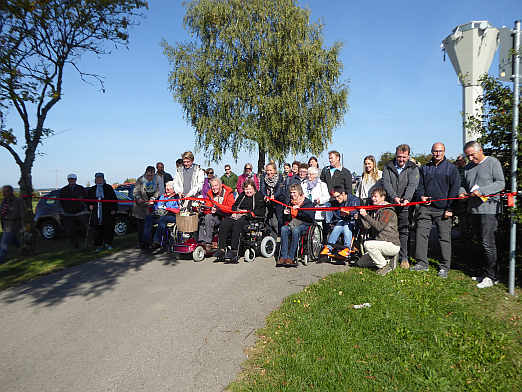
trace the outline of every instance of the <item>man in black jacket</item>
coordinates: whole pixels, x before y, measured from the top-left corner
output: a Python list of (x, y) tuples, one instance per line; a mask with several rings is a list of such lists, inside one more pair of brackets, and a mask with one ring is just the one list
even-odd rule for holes
[[(66, 234), (70, 239), (72, 244), (76, 249), (79, 245), (80, 241), (85, 235), (88, 222), (88, 211), (86, 205), (83, 201), (67, 200), (62, 200), (61, 204), (64, 212), (63, 217), (63, 224)], [(60, 189), (59, 198), (70, 199), (86, 199), (86, 192), (83, 186), (77, 184), (77, 175), (72, 173), (67, 176), (68, 185), (67, 185)]]
[(329, 159), (330, 165), (323, 168), (320, 177), (321, 181), (325, 182), (327, 184), (329, 193), (332, 194), (333, 190), (336, 186), (342, 186), (345, 190), (346, 194), (352, 194), (352, 176), (351, 172), (347, 169), (342, 167), (340, 159), (340, 153), (337, 151), (329, 151)]
[(400, 204), (404, 206), (396, 207), (396, 212), (398, 219), (398, 227), (401, 246), (399, 254), (402, 268), (409, 268), (408, 255), (408, 249), (409, 227), (410, 223), (409, 216), (409, 209), (405, 205), (409, 203), (412, 199), (419, 182), (419, 172), (417, 167), (414, 163), (410, 161), (410, 147), (406, 144), (402, 144), (396, 147), (396, 155), (394, 160), (390, 161), (384, 166), (382, 179), (384, 188), (387, 194), (387, 201), (393, 204)]
[[(450, 268), (451, 256), (451, 246), (452, 206), (455, 202), (442, 200), (420, 205), (416, 233), (416, 252), (415, 257), (418, 263), (410, 269), (416, 271), (428, 271), (428, 261), (427, 257), (429, 236), (433, 223), (437, 224), (441, 256), (439, 274), (441, 278), (446, 278)], [(420, 169), (420, 178), (417, 193), (421, 201), (444, 199), (457, 197), (461, 181), (457, 168), (445, 158), (445, 145), (439, 142), (432, 145), (432, 159)]]
[[(332, 196), (334, 188), (339, 186), (344, 188), (346, 194), (352, 194), (352, 173), (347, 169), (342, 167), (340, 159), (340, 152), (333, 150), (329, 152), (329, 159), (330, 165), (323, 168), (320, 176), (320, 180), (326, 183), (331, 196), (330, 201), (324, 205), (328, 207), (333, 203), (335, 203), (335, 198)], [(325, 232), (326, 228), (330, 223), (332, 219), (332, 211), (326, 211), (325, 216)]]
[(118, 206), (117, 202), (112, 202), (118, 200), (113, 188), (105, 181), (103, 173), (95, 173), (95, 185), (87, 189), (87, 199), (99, 201), (95, 202), (88, 202), (89, 208), (91, 212), (89, 225), (94, 228), (94, 244), (96, 247), (96, 251), (101, 251), (104, 247), (108, 250), (112, 250), (112, 243), (114, 235), (114, 216), (118, 210)]

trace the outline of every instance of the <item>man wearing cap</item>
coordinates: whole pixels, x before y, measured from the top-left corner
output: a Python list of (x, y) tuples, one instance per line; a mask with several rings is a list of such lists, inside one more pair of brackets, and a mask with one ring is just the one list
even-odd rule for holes
[(82, 239), (85, 235), (88, 222), (88, 211), (86, 205), (83, 201), (77, 201), (73, 199), (86, 199), (86, 191), (84, 187), (77, 184), (77, 175), (72, 173), (67, 176), (68, 185), (67, 185), (60, 189), (59, 197), (68, 200), (62, 200), (61, 205), (63, 209), (63, 223), (64, 229), (72, 244), (76, 248), (79, 246), (81, 237)]

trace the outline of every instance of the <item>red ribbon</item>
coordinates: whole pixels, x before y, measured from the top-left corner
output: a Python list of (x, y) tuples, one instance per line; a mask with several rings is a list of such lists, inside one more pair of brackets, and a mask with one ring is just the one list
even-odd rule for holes
[[(365, 206), (325, 207), (299, 207), (298, 210), (323, 211), (330, 211), (341, 210), (345, 212), (362, 209), (369, 210), (373, 210), (390, 207), (404, 207), (425, 204), (440, 201), (463, 200), (474, 196), (472, 193), (461, 198), (458, 197), (454, 198), (432, 199), (425, 201), (419, 201), (402, 204), (371, 205)], [(254, 216), (253, 212), (244, 210), (234, 211), (229, 207), (216, 202), (216, 201), (209, 199), (193, 197), (158, 200), (148, 201), (152, 203), (175, 201), (179, 202), (185, 200), (199, 201), (208, 206), (209, 203), (218, 208), (225, 213), (250, 214)], [(109, 200), (87, 199), (64, 198), (39, 196), (21, 196), (24, 197), (31, 197), (39, 199), (66, 201), (77, 201), (95, 203), (101, 202), (112, 203), (135, 203), (135, 200)], [(488, 195), (482, 195), (481, 197), (507, 196), (508, 207), (514, 207), (515, 203), (515, 197), (519, 192), (510, 192), (508, 193), (500, 193)], [(272, 198), (268, 198), (269, 201), (279, 204), (287, 208), (294, 208), (282, 202)]]

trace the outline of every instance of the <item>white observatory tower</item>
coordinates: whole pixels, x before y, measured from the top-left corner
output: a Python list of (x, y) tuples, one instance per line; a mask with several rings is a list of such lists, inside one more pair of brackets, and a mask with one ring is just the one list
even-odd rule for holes
[(442, 44), (451, 61), (463, 87), (463, 143), (477, 139), (480, 135), (465, 128), (464, 124), (468, 117), (481, 114), (481, 107), (476, 103), (476, 99), (482, 95), (483, 91), (478, 80), (483, 74), (487, 73), (489, 69), (498, 45), (498, 29), (492, 26), (486, 21), (473, 21), (469, 23), (457, 26), (450, 35), (443, 40)]

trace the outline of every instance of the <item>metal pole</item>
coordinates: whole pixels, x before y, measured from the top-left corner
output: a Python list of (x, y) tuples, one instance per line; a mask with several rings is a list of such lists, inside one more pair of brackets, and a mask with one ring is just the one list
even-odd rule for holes
[[(520, 46), (520, 19), (515, 22), (513, 45), (514, 52), (513, 57), (513, 71), (514, 75), (513, 86), (514, 97), (513, 104), (513, 120), (512, 143), (511, 187), (512, 192), (517, 192), (517, 175), (518, 163), (517, 159), (518, 153), (518, 148), (519, 102), (519, 95), (520, 53), (518, 53)], [(516, 198), (515, 196), (515, 206), (511, 209), (510, 218), (510, 248), (509, 255), (510, 259), (509, 274), (509, 292), (511, 295), (515, 295), (515, 271), (516, 249), (516, 222), (515, 218)]]

